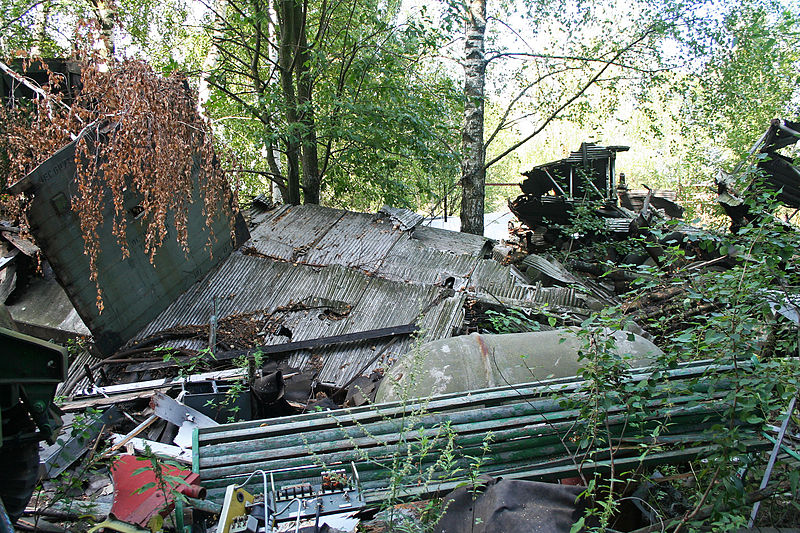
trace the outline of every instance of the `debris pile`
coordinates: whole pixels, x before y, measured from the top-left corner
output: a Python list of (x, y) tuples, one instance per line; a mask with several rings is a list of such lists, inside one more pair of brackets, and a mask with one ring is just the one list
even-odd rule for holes
[[(522, 508), (515, 520), (573, 521), (588, 511), (590, 501), (573, 502), (582, 489), (565, 486), (615, 478), (623, 471), (650, 472), (654, 478), (609, 491), (632, 503), (628, 531), (689, 514), (684, 493), (662, 480), (695, 478), (678, 469), (665, 479), (656, 469), (709, 457), (723, 447), (713, 436), (721, 426), (736, 436), (742, 457), (793, 443), (798, 436), (767, 425), (739, 398), (738, 375), (757, 371), (759, 361), (666, 361), (664, 346), (722, 309), (719, 302), (692, 303), (694, 286), (672, 282), (664, 273), (703, 277), (759, 261), (751, 251), (723, 247), (719, 238), (680, 221), (683, 211), (670, 191), (632, 190), (615, 174), (616, 155), (628, 148), (585, 143), (568, 158), (527, 171), (521, 195), (509, 204), (520, 220), (507, 243), (428, 227), (420, 215), (388, 206), (373, 215), (315, 206), (275, 206), (261, 198), (231, 226), (221, 217), (216, 248), (191, 247), (187, 255), (170, 240), (152, 263), (129, 236), (130, 257), (121, 258), (110, 227), (99, 237), (109, 260), (97, 277), (106, 295), (103, 314), (92, 307), (95, 293), (67, 199), (71, 175), (55, 156), (19, 185), (34, 195), (30, 220), (35, 246), (22, 230), (5, 221), (0, 228), (0, 293), (13, 319), (1, 333), (17, 339), (33, 353), (67, 355), (65, 350), (7, 330), (14, 328), (69, 344), (69, 363), (56, 376), (31, 373), (30, 390), (14, 391), (18, 405), (28, 408), (35, 381), (48, 380), (42, 402), (52, 417), (35, 419), (41, 433), (51, 421), (63, 427), (39, 450), (41, 487), (26, 509), (8, 509), (22, 526), (48, 530), (52, 521), (91, 531), (192, 531), (241, 532), (353, 530), (355, 520), (370, 521), (379, 506), (414, 516), (401, 503), (439, 498), (454, 490), (441, 528), (464, 528), (465, 483), (486, 488), (475, 505), (493, 518), (498, 493), (542, 494), (555, 501), (570, 498), (569, 519), (545, 509)], [(760, 154), (785, 146), (794, 123), (776, 122), (765, 135)], [(800, 314), (785, 290), (763, 295), (775, 312), (791, 320)], [(620, 329), (591, 322), (611, 308), (619, 311)], [(756, 219), (752, 206), (746, 211), (728, 211), (738, 227)], [(780, 334), (766, 331), (763, 355), (776, 354)], [(666, 497), (685, 514), (655, 510)], [(791, 205), (790, 192), (772, 182), (779, 199)], [(61, 302), (57, 313), (24, 313)], [(202, 227), (200, 214), (190, 211), (190, 225)], [(589, 411), (595, 402), (603, 404), (602, 418)], [(720, 199), (730, 208), (730, 188)]]

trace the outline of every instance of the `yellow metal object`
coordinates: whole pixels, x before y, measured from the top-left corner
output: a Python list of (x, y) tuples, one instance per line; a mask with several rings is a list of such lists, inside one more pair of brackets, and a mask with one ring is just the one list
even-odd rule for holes
[(121, 533), (151, 533), (150, 530), (142, 529), (138, 527), (122, 521), (112, 519), (108, 519), (99, 523), (98, 523), (86, 532), (91, 533), (102, 531), (103, 529), (120, 532)]
[(240, 488), (236, 488), (235, 485), (229, 485), (226, 490), (225, 496), (219, 522), (217, 528), (217, 533), (230, 533), (230, 528), (236, 518), (245, 515), (245, 504), (254, 502), (254, 496), (248, 492)]

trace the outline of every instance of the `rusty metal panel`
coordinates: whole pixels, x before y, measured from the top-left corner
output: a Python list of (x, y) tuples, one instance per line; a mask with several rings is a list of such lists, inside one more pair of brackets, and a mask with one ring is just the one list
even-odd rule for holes
[[(235, 239), (231, 238), (231, 229), (227, 206), (222, 206), (208, 224), (202, 210), (202, 193), (198, 182), (193, 200), (188, 207), (188, 252), (178, 243), (173, 225), (168, 221), (169, 235), (151, 263), (144, 250), (144, 229), (131, 210), (139, 202), (132, 192), (123, 201), (128, 218), (127, 239), (130, 255), (123, 259), (120, 246), (112, 232), (113, 206), (108, 198), (103, 205), (103, 223), (98, 229), (101, 250), (97, 259), (98, 282), (105, 307), (101, 314), (96, 305), (97, 286), (90, 279), (89, 259), (84, 252), (84, 243), (77, 214), (71, 210), (71, 199), (76, 192), (75, 141), (62, 149), (13, 187), (14, 192), (24, 190), (33, 197), (28, 214), (32, 232), (76, 310), (93, 335), (97, 347), (102, 354), (110, 354), (131, 338), (184, 291), (228, 256), (235, 247), (249, 237), (241, 215), (237, 215), (235, 225)], [(209, 239), (213, 229), (214, 240)]]
[[(264, 316), (295, 304), (297, 311), (280, 313), (281, 324), (292, 333), (292, 342), (411, 323), (424, 311), (420, 324), (426, 340), (449, 336), (462, 317), (463, 292), (442, 299), (442, 287), (392, 281), (339, 265), (331, 265), (324, 268), (276, 261), (235, 252), (220, 267), (183, 294), (136, 336), (137, 340), (179, 325), (206, 325), (212, 312), (212, 299), (217, 299), (217, 311), (220, 319), (253, 312)], [(321, 359), (320, 381), (341, 386), (354, 376), (388, 340), (372, 340), (327, 347), (313, 350)], [(406, 352), (413, 341), (407, 336), (398, 339), (384, 355), (387, 360)], [(310, 351), (302, 350), (289, 356), (290, 366), (302, 367), (309, 361)], [(174, 340), (165, 344), (196, 349), (205, 348), (205, 340)], [(287, 338), (267, 333), (259, 341), (265, 345), (285, 343)], [(346, 310), (341, 316), (331, 316), (324, 311), (334, 307)], [(379, 360), (369, 368), (380, 365)]]

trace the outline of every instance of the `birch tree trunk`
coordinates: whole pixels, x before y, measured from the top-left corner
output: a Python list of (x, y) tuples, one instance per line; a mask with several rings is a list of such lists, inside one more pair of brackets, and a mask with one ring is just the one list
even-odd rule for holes
[(486, 0), (469, 0), (465, 51), (465, 79), (464, 83), (465, 111), (462, 133), (462, 180), (461, 232), (483, 235), (484, 226), (485, 166), (484, 125), (484, 92), (486, 65), (484, 49), (484, 41), (486, 26)]
[(218, 63), (219, 49), (217, 44), (223, 37), (222, 29), (224, 22), (219, 14), (225, 12), (225, 6), (223, 0), (217, 0), (211, 3), (213, 9), (214, 17), (212, 37), (208, 52), (203, 63), (198, 89), (198, 111), (202, 117), (206, 117), (205, 112), (205, 106), (210, 99), (211, 88), (209, 81)]
[(93, 11), (99, 25), (99, 33), (96, 37), (95, 47), (97, 48), (101, 60), (98, 67), (101, 72), (106, 72), (108, 68), (107, 62), (113, 57), (115, 50), (113, 39), (114, 19), (116, 14), (114, 6), (112, 2), (105, 0), (91, 0)]

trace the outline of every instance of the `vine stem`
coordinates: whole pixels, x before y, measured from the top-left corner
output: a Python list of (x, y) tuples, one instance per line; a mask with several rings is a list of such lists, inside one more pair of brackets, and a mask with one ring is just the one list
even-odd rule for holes
[(719, 465), (715, 471), (709, 484), (702, 496), (700, 500), (691, 512), (683, 517), (676, 527), (673, 533), (679, 533), (686, 522), (694, 518), (699, 512), (710, 493), (715, 483), (721, 467)]

